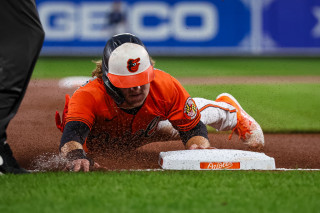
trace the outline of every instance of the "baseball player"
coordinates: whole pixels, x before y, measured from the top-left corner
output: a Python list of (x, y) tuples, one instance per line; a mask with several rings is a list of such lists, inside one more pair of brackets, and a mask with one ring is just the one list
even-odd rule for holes
[(123, 149), (133, 149), (155, 141), (165, 141), (180, 138), (187, 149), (201, 149), (210, 148), (206, 126), (209, 125), (220, 131), (233, 130), (249, 146), (253, 148), (262, 148), (264, 144), (264, 138), (263, 133), (258, 123), (242, 109), (236, 99), (229, 94), (220, 94), (215, 101), (198, 98), (193, 99), (177, 80), (163, 71), (156, 69), (142, 41), (132, 34), (120, 34), (111, 38), (107, 43), (104, 49), (102, 61), (97, 62), (96, 68), (92, 74), (95, 78), (76, 90), (70, 99), (66, 95), (66, 103), (61, 123), (59, 113), (56, 112), (57, 127), (63, 132), (60, 147), (61, 154), (69, 160), (67, 169), (74, 171), (87, 171), (100, 166), (87, 157), (86, 153), (100, 152), (104, 150)]
[(24, 96), (27, 87), (42, 46), (44, 38), (44, 32), (38, 16), (38, 14), (34, 0), (1, 0), (0, 3), (0, 84), (0, 173), (12, 173), (17, 174), (22, 173), (26, 173), (27, 171), (20, 167), (14, 157), (7, 141), (6, 129), (10, 121), (16, 113)]

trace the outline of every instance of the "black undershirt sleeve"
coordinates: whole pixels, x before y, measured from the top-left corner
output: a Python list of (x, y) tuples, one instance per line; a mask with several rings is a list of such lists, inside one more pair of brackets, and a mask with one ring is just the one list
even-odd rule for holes
[[(88, 135), (90, 130), (88, 126), (84, 123), (79, 121), (72, 121), (67, 123), (63, 132), (62, 139), (61, 137), (60, 150), (62, 146), (68, 142), (73, 141), (74, 141), (78, 142), (83, 145)], [(195, 136), (202, 136), (208, 139), (208, 134), (206, 126), (200, 121), (199, 122), (193, 129), (192, 129), (188, 131), (179, 131), (180, 135), (181, 138), (183, 143), (186, 144), (189, 139)]]
[(71, 121), (67, 123), (64, 129), (60, 144), (60, 150), (62, 146), (68, 142), (73, 141), (79, 142), (79, 143), (83, 145), (88, 135), (90, 130), (88, 126), (84, 123), (79, 121)]
[(179, 131), (182, 142), (186, 145), (187, 141), (191, 138), (195, 136), (202, 136), (208, 139), (208, 132), (205, 124), (201, 121), (199, 121), (199, 123), (192, 129), (188, 131)]

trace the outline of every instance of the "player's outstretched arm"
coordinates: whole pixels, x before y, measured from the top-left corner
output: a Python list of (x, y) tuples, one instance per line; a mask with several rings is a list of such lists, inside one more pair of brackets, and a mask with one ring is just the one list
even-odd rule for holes
[(62, 146), (60, 151), (61, 155), (69, 160), (64, 170), (69, 171), (79, 172), (80, 171), (88, 172), (92, 170), (94, 168), (100, 168), (100, 164), (96, 163), (91, 159), (87, 157), (85, 152), (83, 149), (82, 145), (78, 142), (74, 141), (71, 141), (66, 143)]
[(60, 145), (60, 152), (62, 156), (68, 160), (65, 170), (77, 172), (80, 171), (88, 172), (96, 168), (100, 168), (99, 164), (94, 163), (92, 159), (88, 158), (83, 148), (83, 144), (84, 144), (90, 130), (88, 126), (84, 123), (77, 121), (70, 121), (64, 127)]
[(199, 121), (199, 122), (194, 128), (190, 130), (185, 132), (181, 131), (179, 131), (179, 133), (183, 143), (185, 144), (186, 149), (192, 150), (193, 149), (205, 149), (212, 148), (208, 139), (208, 134), (206, 126), (202, 123), (204, 122)]

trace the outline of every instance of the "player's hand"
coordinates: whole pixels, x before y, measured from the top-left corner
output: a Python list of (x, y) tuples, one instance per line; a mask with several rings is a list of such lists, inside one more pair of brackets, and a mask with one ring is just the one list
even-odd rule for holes
[[(68, 162), (64, 170), (67, 171), (79, 172), (80, 171), (88, 172), (94, 169), (98, 169), (102, 167), (97, 163), (95, 161), (94, 163), (90, 163), (89, 159), (78, 159)], [(92, 164), (94, 165), (89, 165)]]
[[(68, 148), (73, 148), (78, 144), (77, 142), (73, 143), (72, 142), (74, 141), (72, 141), (67, 143), (61, 148), (62, 156), (64, 157), (68, 160), (66, 165), (64, 169), (64, 171), (72, 171), (77, 172), (82, 171), (87, 172), (98, 169), (107, 169), (103, 167), (102, 167), (92, 159), (86, 156), (86, 154), (84, 150), (80, 147), (75, 147), (77, 148), (70, 151), (68, 151)], [(73, 145), (74, 147), (70, 146)]]
[(210, 147), (202, 145), (194, 144), (193, 144), (187, 149), (191, 150), (200, 149), (217, 149), (214, 147)]
[(210, 143), (207, 138), (206, 138), (202, 136), (195, 136), (191, 137), (187, 142), (186, 145), (186, 149), (190, 150), (199, 149), (211, 149), (215, 147), (211, 147)]

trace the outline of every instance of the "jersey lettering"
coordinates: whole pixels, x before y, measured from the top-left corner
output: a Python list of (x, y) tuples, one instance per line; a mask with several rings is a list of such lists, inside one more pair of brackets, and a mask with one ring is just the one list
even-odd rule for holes
[[(129, 131), (128, 130), (124, 132), (124, 134), (120, 137), (111, 138), (110, 134), (106, 132), (104, 133), (99, 133), (95, 135), (92, 135), (88, 137), (89, 141), (92, 141), (97, 142), (97, 140), (101, 142), (105, 145), (111, 144), (113, 145), (117, 144), (117, 146), (122, 147), (127, 146), (131, 146), (135, 147), (135, 143), (141, 143), (141, 141), (145, 138), (146, 138), (150, 137), (154, 135), (161, 117), (157, 116), (149, 123), (146, 129), (141, 129), (137, 131), (133, 134)], [(89, 144), (93, 142), (91, 142), (87, 145), (91, 146)]]

